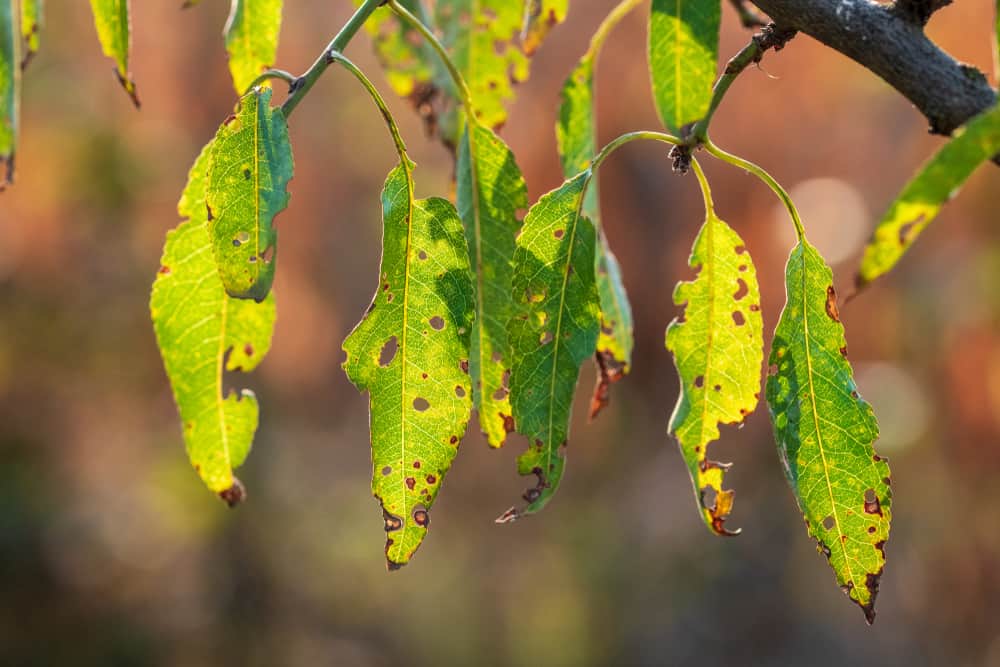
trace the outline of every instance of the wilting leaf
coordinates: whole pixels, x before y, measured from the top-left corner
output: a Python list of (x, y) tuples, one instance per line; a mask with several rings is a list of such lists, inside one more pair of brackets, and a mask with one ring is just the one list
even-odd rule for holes
[(282, 0), (232, 0), (231, 9), (224, 30), (225, 43), (229, 58), (229, 65), (234, 85), (238, 94), (243, 95), (258, 76), (273, 65), (275, 61), (282, 18)]
[[(634, 342), (632, 312), (621, 274), (621, 269), (600, 226), (600, 217), (597, 177), (595, 173), (584, 196), (583, 212), (598, 228), (598, 239), (596, 252), (596, 273), (601, 309), (601, 326), (596, 351), (597, 379), (591, 404), (590, 415), (593, 419), (609, 401), (610, 386), (629, 373)], [(558, 122), (556, 128), (558, 147), (564, 174), (568, 178), (588, 168), (596, 150), (595, 96), (594, 67), (603, 39), (593, 41), (591, 47), (564, 83)], [(627, 14), (629, 7), (620, 5), (623, 11), (612, 15), (606, 20), (614, 22), (602, 33), (605, 37), (616, 22)]]
[(345, 342), (345, 372), (358, 389), (370, 392), (373, 463), (373, 493), (381, 503), (387, 532), (386, 555), (390, 570), (406, 565), (424, 538), (430, 518), (429, 512), (466, 429), (472, 406), (472, 387), (469, 376), (470, 333), (474, 316), (475, 296), (462, 224), (452, 204), (440, 198), (414, 200), (411, 176), (412, 164), (406, 162), (390, 172), (382, 197), (384, 217), (383, 248), (379, 287), (367, 314)]
[(513, 425), (509, 394), (510, 353), (507, 341), (507, 325), (513, 312), (511, 259), (514, 254), (516, 234), (521, 227), (517, 213), (528, 205), (525, 182), (512, 152), (491, 130), (477, 124), (466, 130), (460, 145), (457, 167), (457, 206), (466, 230), (470, 259), (477, 278), (476, 318), (472, 330), (470, 368), (475, 406), (478, 410), (481, 427), (491, 447), (501, 447)]
[(525, 8), (525, 16), (522, 43), (525, 53), (530, 56), (536, 51), (553, 27), (564, 21), (569, 10), (569, 0), (523, 0)]
[(40, 32), (43, 26), (44, 0), (21, 0), (21, 32), (25, 48), (25, 53), (21, 62), (22, 68), (26, 66), (30, 60), (38, 50), (40, 45)]
[[(420, 105), (433, 90), (431, 83), (435, 73), (436, 57), (433, 52), (429, 52), (420, 35), (410, 26), (401, 24), (395, 17), (390, 8), (386, 6), (373, 14), (366, 22), (366, 29), (372, 38), (378, 58), (388, 82), (396, 94), (404, 98), (408, 98), (416, 105)], [(420, 0), (399, 0), (402, 6), (426, 23), (426, 13)], [(365, 0), (354, 0), (355, 6), (361, 6)]]
[(514, 257), (513, 291), (517, 311), (508, 328), (512, 353), (511, 400), (517, 430), (529, 439), (529, 449), (518, 458), (519, 474), (536, 476), (537, 484), (523, 495), (528, 506), (521, 510), (513, 508), (497, 520), (502, 522), (539, 511), (554, 495), (564, 470), (566, 456), (561, 450), (567, 443), (572, 402), (582, 363), (593, 354), (599, 333), (599, 297), (594, 275), (595, 231), (592, 223), (581, 214), (582, 198), (591, 172), (585, 171), (544, 196), (532, 207), (525, 219)]
[(649, 62), (655, 102), (664, 125), (673, 133), (680, 134), (685, 126), (704, 117), (709, 107), (717, 68), (719, 36), (721, 20), (721, 0), (653, 0), (649, 32)]
[(864, 286), (892, 269), (936, 216), (944, 204), (954, 196), (976, 168), (1000, 152), (1000, 107), (995, 107), (971, 121), (956, 132), (954, 136), (921, 170), (897, 198), (880, 222), (865, 250), (857, 279), (859, 286)]
[(804, 240), (792, 252), (786, 268), (787, 302), (774, 335), (766, 393), (780, 457), (797, 501), (805, 517), (809, 534), (817, 540), (819, 550), (826, 555), (845, 594), (862, 608), (869, 623), (874, 620), (876, 595), (885, 560), (883, 547), (889, 535), (891, 508), (889, 466), (872, 450), (879, 431), (871, 406), (859, 396), (848, 359), (844, 331), (839, 319), (836, 295), (832, 286), (832, 272), (817, 251)]
[(139, 106), (137, 91), (130, 71), (129, 62), (131, 45), (130, 0), (91, 0), (91, 6), (99, 39), (104, 55), (112, 59), (116, 64), (116, 75), (135, 106)]
[(681, 382), (681, 391), (669, 427), (670, 433), (676, 437), (689, 470), (698, 502), (706, 525), (719, 535), (736, 534), (723, 526), (733, 504), (734, 491), (723, 489), (723, 476), (730, 465), (709, 460), (706, 446), (720, 437), (719, 424), (741, 423), (755, 408), (759, 398), (763, 343), (760, 295), (755, 268), (740, 236), (709, 208), (707, 218), (694, 244), (689, 262), (691, 267), (700, 270), (695, 281), (679, 283), (674, 293), (674, 303), (685, 307), (684, 316), (668, 325), (665, 345), (673, 354)]
[[(6, 165), (4, 183), (12, 183), (19, 121), (20, 73), (20, 38), (17, 28), (17, 18), (15, 14), (15, 0), (0, 0), (0, 162)], [(4, 185), (0, 183), (0, 191)]]
[(183, 433), (191, 463), (209, 488), (232, 504), (242, 499), (242, 486), (232, 473), (247, 457), (258, 422), (258, 403), (250, 390), (224, 392), (225, 371), (252, 371), (269, 350), (275, 319), (275, 303), (272, 295), (261, 304), (227, 297), (212, 257), (206, 214), (205, 197), (209, 152), (207, 145), (190, 172), (189, 181), (178, 207), (180, 215), (188, 219), (168, 234), (159, 272), (153, 286), (151, 301), (151, 312), (158, 343), (183, 423)]
[(285, 118), (281, 111), (270, 107), (271, 89), (256, 88), (241, 99), (237, 112), (221, 126), (212, 145), (208, 181), (207, 202), (214, 253), (224, 287), (231, 296), (262, 301), (270, 290), (275, 271), (277, 234), (272, 221), (287, 205), (290, 197), (286, 187), (293, 174), (293, 160)]

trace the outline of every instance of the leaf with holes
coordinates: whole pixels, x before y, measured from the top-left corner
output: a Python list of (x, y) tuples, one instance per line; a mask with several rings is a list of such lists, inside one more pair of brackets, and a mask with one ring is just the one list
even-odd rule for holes
[(15, 12), (15, 1), (0, 0), (0, 164), (6, 164), (4, 181), (0, 183), (0, 191), (4, 183), (9, 184), (13, 182), (14, 167), (19, 119), (20, 89), (20, 40)]
[[(610, 387), (630, 372), (633, 347), (633, 319), (619, 264), (600, 225), (600, 215), (596, 173), (584, 195), (583, 212), (599, 229), (596, 251), (596, 273), (601, 309), (601, 326), (596, 351), (597, 379), (591, 403), (590, 416), (592, 420), (610, 401)], [(594, 65), (604, 40), (612, 27), (634, 7), (632, 3), (622, 5), (609, 16), (604, 27), (593, 40), (590, 48), (563, 85), (562, 98), (556, 130), (558, 147), (564, 175), (568, 178), (588, 168), (596, 150)]]
[(896, 199), (877, 227), (871, 240), (866, 247), (857, 278), (858, 286), (862, 287), (894, 268), (928, 225), (932, 222), (946, 202), (953, 198), (975, 169), (1000, 152), (1000, 107), (995, 107), (974, 119), (955, 133), (954, 137), (927, 163)]
[(275, 61), (282, 18), (282, 0), (232, 0), (231, 8), (224, 30), (225, 45), (229, 58), (229, 66), (235, 89), (239, 95), (243, 95), (258, 76), (273, 65)]
[(889, 535), (891, 515), (891, 493), (888, 464), (875, 453), (872, 445), (878, 436), (878, 425), (870, 405), (859, 396), (848, 360), (843, 326), (840, 322), (831, 271), (817, 251), (804, 240), (792, 252), (786, 268), (787, 302), (774, 335), (766, 392), (780, 458), (808, 528), (836, 574), (837, 581), (851, 600), (860, 605), (869, 623), (874, 621), (876, 596), (885, 560), (884, 547)]
[(21, 33), (24, 45), (24, 54), (21, 64), (22, 69), (27, 66), (40, 47), (40, 33), (43, 26), (43, 19), (44, 5), (43, 0), (21, 0)]
[(132, 77), (129, 64), (131, 45), (130, 0), (91, 0), (91, 7), (99, 39), (104, 55), (112, 59), (116, 65), (116, 75), (135, 106), (140, 107), (136, 87)]
[(567, 15), (569, 7), (569, 0), (523, 0), (525, 13), (522, 40), (523, 50), (530, 56), (537, 50), (552, 28), (564, 21)]
[(258, 365), (269, 349), (275, 320), (275, 306), (273, 295), (260, 304), (227, 296), (212, 258), (205, 203), (209, 149), (207, 145), (190, 172), (188, 184), (178, 206), (179, 214), (188, 219), (168, 234), (159, 272), (152, 288), (151, 311), (157, 340), (183, 424), (183, 434), (191, 463), (209, 488), (233, 505), (243, 497), (243, 488), (232, 472), (247, 458), (258, 421), (258, 403), (249, 389), (225, 394), (224, 375), (227, 371), (249, 372)]
[(208, 179), (207, 202), (213, 250), (223, 284), (230, 296), (263, 300), (270, 290), (275, 274), (277, 234), (273, 218), (287, 206), (290, 196), (286, 189), (293, 172), (293, 160), (286, 122), (282, 110), (270, 108), (271, 89), (257, 87), (241, 99), (237, 112), (221, 126), (212, 145)]
[[(364, 25), (372, 38), (377, 56), (390, 86), (397, 95), (410, 100), (417, 109), (428, 103), (437, 90), (432, 83), (437, 68), (437, 57), (422, 40), (421, 36), (412, 28), (399, 22), (389, 7), (385, 6), (374, 13)], [(420, 0), (400, 0), (400, 5), (427, 23), (427, 14)], [(354, 0), (355, 6), (361, 6), (365, 0)]]
[(671, 322), (666, 333), (666, 347), (673, 355), (681, 382), (680, 394), (668, 430), (677, 439), (694, 485), (695, 495), (706, 525), (718, 535), (735, 535), (723, 525), (733, 506), (734, 492), (723, 488), (723, 477), (729, 465), (707, 458), (707, 446), (720, 437), (719, 425), (741, 423), (755, 408), (759, 399), (761, 366), (763, 359), (763, 328), (760, 304), (760, 293), (754, 265), (740, 236), (717, 216), (709, 204), (707, 218), (694, 244), (688, 264), (699, 272), (695, 281), (679, 283), (674, 293), (674, 304), (685, 307), (684, 316)]
[(708, 111), (716, 76), (721, 18), (721, 0), (653, 0), (649, 28), (649, 64), (656, 107), (665, 126), (674, 134), (681, 134), (685, 126), (702, 119)]
[(520, 227), (517, 211), (527, 207), (527, 190), (522, 174), (510, 149), (489, 129), (475, 124), (463, 134), (457, 161), (457, 207), (466, 229), (470, 258), (477, 280), (476, 318), (472, 328), (470, 368), (475, 406), (479, 414), (480, 424), (490, 446), (500, 447), (514, 426), (509, 397), (510, 354), (507, 338), (507, 324), (514, 311), (511, 292), (515, 239)]
[(565, 468), (565, 455), (561, 450), (567, 443), (572, 404), (581, 366), (594, 352), (599, 332), (600, 303), (594, 272), (596, 236), (594, 226), (581, 212), (583, 196), (591, 174), (588, 170), (567, 181), (557, 189), (543, 196), (529, 211), (515, 249), (513, 288), (516, 311), (508, 329), (511, 348), (511, 400), (517, 430), (529, 439), (529, 449), (518, 458), (519, 474), (536, 476), (537, 484), (523, 495), (527, 505), (523, 509), (511, 508), (497, 520), (502, 522), (540, 511), (555, 493)]
[(386, 556), (390, 570), (406, 564), (424, 539), (430, 519), (429, 512), (466, 429), (472, 406), (472, 387), (469, 375), (470, 334), (474, 317), (475, 295), (462, 223), (451, 203), (439, 198), (414, 200), (411, 172), (412, 164), (406, 161), (390, 173), (382, 195), (384, 225), (380, 285), (368, 312), (344, 343), (346, 374), (359, 390), (368, 390), (371, 402), (370, 418), (373, 459), (373, 493), (381, 504), (387, 533)]

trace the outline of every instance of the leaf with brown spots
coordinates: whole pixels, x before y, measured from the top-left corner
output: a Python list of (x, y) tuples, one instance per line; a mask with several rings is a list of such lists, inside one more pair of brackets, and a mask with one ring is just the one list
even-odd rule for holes
[(878, 425), (871, 407), (858, 394), (850, 364), (842, 352), (846, 350), (844, 328), (838, 319), (832, 272), (818, 252), (803, 238), (790, 256), (786, 270), (787, 302), (776, 329), (769, 362), (772, 370), (767, 381), (766, 393), (778, 449), (786, 474), (811, 535), (835, 572), (837, 581), (851, 600), (861, 607), (869, 624), (874, 621), (879, 579), (885, 563), (884, 545), (889, 536), (892, 497), (887, 463), (874, 452), (873, 445), (878, 436)]
[(706, 526), (718, 535), (735, 535), (724, 524), (733, 504), (734, 492), (723, 488), (723, 477), (730, 464), (709, 460), (707, 446), (720, 437), (719, 424), (740, 424), (758, 403), (763, 355), (763, 326), (760, 308), (760, 294), (754, 264), (740, 236), (715, 214), (707, 184), (697, 162), (692, 162), (705, 196), (707, 218), (694, 244), (689, 262), (691, 267), (700, 270), (695, 281), (679, 283), (674, 292), (674, 303), (685, 307), (684, 316), (671, 322), (666, 333), (666, 347), (673, 354), (681, 384), (680, 394), (668, 430), (677, 439), (694, 485), (695, 494)]

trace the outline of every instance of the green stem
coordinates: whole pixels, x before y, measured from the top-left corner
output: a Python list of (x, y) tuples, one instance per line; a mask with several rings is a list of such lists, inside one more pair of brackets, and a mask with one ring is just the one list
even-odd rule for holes
[(700, 164), (693, 156), (691, 160), (691, 165), (694, 172), (700, 185), (704, 200), (707, 216), (711, 218), (714, 213), (714, 204), (711, 191), (710, 186)]
[(708, 128), (715, 113), (732, 84), (737, 78), (751, 63), (758, 62), (763, 53), (761, 46), (756, 38), (752, 38), (750, 42), (728, 62), (723, 74), (715, 84), (709, 108), (705, 116), (695, 124), (690, 133), (692, 140), (700, 144), (708, 143)]
[(592, 37), (589, 49), (582, 59), (595, 59), (611, 31), (636, 7), (645, 0), (622, 0), (606, 17)]
[(284, 81), (291, 87), (295, 85), (297, 77), (290, 73), (284, 70), (273, 69), (269, 69), (258, 76), (248, 85), (244, 93), (244, 96), (262, 83), (268, 80), (276, 79)]
[(289, 116), (331, 63), (329, 56), (332, 53), (339, 53), (343, 51), (351, 40), (376, 9), (384, 4), (386, 0), (365, 0), (313, 64), (303, 75), (297, 78), (292, 90), (281, 108), (285, 116)]
[(795, 227), (797, 235), (800, 241), (805, 240), (805, 230), (798, 212), (790, 196), (773, 177), (762, 168), (755, 164), (737, 156), (730, 154), (714, 145), (710, 140), (706, 139), (704, 145), (707, 151), (716, 158), (742, 169), (754, 175), (768, 185), (783, 203), (789, 214)]
[(397, 124), (385, 101), (369, 78), (350, 60), (340, 52), (330, 52), (329, 57), (332, 62), (337, 62), (354, 75), (357, 80), (363, 85), (382, 114), (391, 134), (402, 164), (405, 169), (409, 170), (409, 161), (405, 144)]
[(591, 173), (596, 171), (604, 161), (617, 149), (626, 144), (639, 140), (651, 140), (674, 145), (683, 145), (683, 141), (676, 137), (664, 133), (651, 131), (637, 131), (622, 135), (613, 140), (602, 149), (593, 159), (590, 168)]
[(477, 122), (475, 118), (471, 94), (466, 82), (447, 52), (445, 48), (434, 34), (422, 21), (403, 6), (396, 0), (388, 0), (387, 4), (402, 21), (421, 34), (426, 41), (438, 55), (446, 68), (458, 92), (459, 96), (470, 122)]

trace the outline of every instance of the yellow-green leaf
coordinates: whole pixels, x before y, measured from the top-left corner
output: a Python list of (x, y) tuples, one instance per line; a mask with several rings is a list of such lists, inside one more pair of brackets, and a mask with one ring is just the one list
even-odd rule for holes
[(230, 296), (263, 300), (271, 289), (276, 266), (277, 232), (274, 227), (274, 217), (287, 206), (290, 196), (286, 189), (293, 172), (293, 161), (286, 121), (282, 112), (270, 106), (271, 88), (255, 88), (241, 99), (237, 112), (221, 126), (212, 145), (208, 179), (207, 202), (213, 250), (223, 284)]
[(209, 488), (233, 505), (243, 497), (243, 487), (232, 473), (247, 457), (258, 422), (258, 405), (253, 393), (247, 389), (225, 393), (224, 373), (234, 371), (250, 372), (258, 365), (269, 349), (275, 320), (275, 307), (273, 295), (261, 303), (230, 298), (225, 292), (212, 257), (205, 202), (209, 149), (206, 145), (190, 173), (188, 184), (178, 206), (179, 214), (188, 219), (168, 234), (159, 272), (152, 288), (151, 312), (158, 343), (183, 424), (183, 434), (191, 463)]
[[(433, 52), (429, 52), (420, 35), (408, 25), (400, 25), (389, 7), (385, 7), (372, 14), (365, 24), (366, 30), (372, 38), (377, 56), (390, 86), (398, 96), (409, 99), (418, 109), (423, 104), (427, 104), (436, 89), (432, 82), (436, 71), (437, 57)], [(416, 16), (426, 21), (426, 13), (419, 0), (400, 0), (400, 4)], [(365, 0), (354, 0), (355, 6), (360, 6)]]
[(525, 492), (523, 498), (527, 504), (523, 509), (511, 508), (497, 520), (503, 522), (539, 511), (553, 496), (563, 475), (572, 403), (581, 366), (594, 353), (599, 331), (599, 297), (594, 274), (596, 234), (593, 224), (581, 214), (582, 200), (591, 173), (588, 169), (540, 199), (527, 214), (514, 256), (513, 292), (516, 312), (508, 327), (512, 368), (510, 383), (512, 406), (517, 430), (529, 439), (529, 449), (518, 458), (519, 474), (536, 476), (536, 485)]
[(230, 13), (224, 29), (225, 44), (229, 57), (229, 65), (235, 89), (242, 96), (258, 76), (273, 65), (275, 61), (282, 18), (283, 0), (232, 0)]
[(40, 32), (43, 26), (44, 6), (44, 0), (21, 0), (21, 32), (25, 48), (23, 59), (21, 63), (22, 68), (26, 67), (30, 60), (38, 51), (40, 44)]
[(567, 15), (569, 7), (569, 0), (523, 0), (525, 15), (522, 43), (525, 53), (530, 56), (536, 51), (553, 27), (564, 21)]
[(472, 387), (469, 376), (470, 333), (474, 316), (475, 295), (462, 223), (453, 205), (440, 198), (414, 200), (411, 172), (412, 164), (404, 157), (404, 162), (389, 174), (382, 197), (384, 219), (383, 250), (378, 289), (367, 314), (343, 344), (347, 357), (343, 367), (353, 384), (369, 392), (373, 471), (372, 491), (381, 504), (387, 535), (386, 556), (389, 569), (397, 569), (408, 562), (425, 537), (430, 520), (430, 510), (467, 427), (472, 405)]
[(479, 414), (480, 425), (491, 447), (501, 447), (514, 424), (509, 396), (510, 353), (507, 336), (507, 325), (513, 313), (514, 304), (511, 293), (515, 239), (521, 225), (518, 218), (518, 211), (528, 206), (527, 189), (521, 172), (510, 149), (488, 128), (476, 124), (466, 130), (460, 143), (457, 166), (457, 207), (466, 229), (470, 259), (476, 275), (476, 317), (472, 330), (470, 369), (473, 387), (474, 404)]
[(4, 180), (0, 185), (0, 190), (4, 188), (3, 183), (9, 184), (13, 182), (14, 165), (18, 132), (20, 95), (20, 37), (18, 33), (16, 9), (16, 0), (0, 0), (0, 163), (6, 165)]
[(718, 50), (721, 19), (721, 0), (653, 0), (649, 30), (649, 63), (655, 102), (664, 125), (673, 133), (680, 134), (686, 125), (702, 119), (708, 111), (717, 70)]
[(131, 30), (129, 0), (91, 0), (91, 6), (99, 39), (104, 54), (115, 62), (118, 79), (136, 107), (140, 105), (135, 84), (130, 70)]
[(945, 203), (955, 196), (965, 182), (976, 168), (1000, 152), (1000, 107), (996, 107), (973, 119), (957, 131), (954, 136), (920, 171), (896, 199), (877, 227), (871, 240), (866, 247), (857, 278), (858, 286), (862, 287), (894, 268), (928, 225), (934, 220)]
[(720, 536), (738, 534), (723, 525), (733, 506), (734, 492), (723, 488), (723, 477), (730, 464), (713, 461), (707, 457), (707, 446), (720, 437), (719, 424), (739, 424), (758, 404), (763, 356), (763, 328), (760, 305), (760, 293), (754, 265), (741, 237), (715, 214), (708, 199), (707, 218), (694, 244), (689, 262), (691, 267), (700, 270), (695, 281), (679, 283), (674, 293), (674, 304), (685, 307), (684, 316), (671, 322), (666, 333), (666, 347), (673, 355), (681, 382), (680, 394), (668, 430), (677, 439), (694, 485), (695, 495), (706, 526)]
[(766, 393), (780, 456), (785, 472), (807, 524), (808, 533), (817, 540), (819, 550), (826, 555), (838, 582), (850, 599), (861, 607), (869, 624), (874, 621), (876, 596), (885, 561), (884, 546), (889, 536), (891, 513), (890, 473), (887, 463), (874, 452), (873, 445), (878, 436), (878, 425), (870, 405), (859, 396), (847, 355), (844, 331), (838, 312), (831, 271), (817, 251), (804, 240), (792, 252), (786, 268), (787, 302), (774, 335)]

